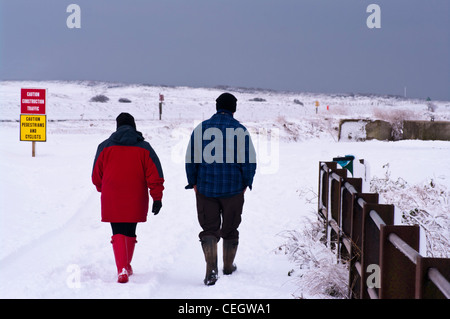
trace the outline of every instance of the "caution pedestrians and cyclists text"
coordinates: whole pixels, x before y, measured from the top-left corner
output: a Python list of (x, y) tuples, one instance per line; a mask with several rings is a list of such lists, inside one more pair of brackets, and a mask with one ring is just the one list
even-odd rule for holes
[(46, 142), (46, 115), (28, 115), (20, 114), (20, 141), (33, 141)]

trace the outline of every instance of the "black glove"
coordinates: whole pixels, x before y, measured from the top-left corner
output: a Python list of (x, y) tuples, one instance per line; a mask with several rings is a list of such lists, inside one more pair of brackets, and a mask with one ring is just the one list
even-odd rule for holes
[(159, 200), (157, 200), (153, 202), (152, 211), (153, 214), (156, 215), (158, 214), (162, 206), (162, 202)]

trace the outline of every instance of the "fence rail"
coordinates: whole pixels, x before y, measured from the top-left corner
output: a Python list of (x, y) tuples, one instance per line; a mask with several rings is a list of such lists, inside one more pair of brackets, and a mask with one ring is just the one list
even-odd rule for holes
[(347, 170), (338, 168), (336, 162), (324, 162), (320, 161), (319, 168), (318, 214), (324, 221), (327, 240), (327, 245), (336, 250), (338, 262), (347, 262), (349, 266), (348, 298), (367, 299), (384, 299), (405, 298), (428, 299), (445, 298), (450, 299), (450, 258), (430, 258), (421, 256), (419, 252), (419, 239), (420, 229), (418, 225), (394, 225), (394, 205), (388, 204), (379, 204), (379, 195), (375, 193), (362, 193), (362, 178), (347, 178)]

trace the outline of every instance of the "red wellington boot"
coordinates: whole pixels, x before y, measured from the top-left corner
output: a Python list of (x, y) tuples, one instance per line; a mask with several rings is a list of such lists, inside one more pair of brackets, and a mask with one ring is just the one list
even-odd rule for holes
[(128, 260), (127, 243), (126, 236), (121, 234), (117, 234), (112, 236), (112, 240), (111, 241), (113, 248), (118, 274), (118, 283), (124, 283), (128, 282), (128, 272), (126, 268), (128, 264)]
[(130, 263), (132, 259), (136, 242), (137, 242), (136, 237), (129, 237), (121, 234), (117, 234), (112, 236), (111, 242), (113, 246), (114, 255), (118, 273), (118, 283), (124, 283), (128, 282), (128, 277), (132, 275), (133, 271)]
[(126, 237), (127, 253), (127, 262), (126, 269), (128, 273), (128, 276), (131, 276), (133, 274), (133, 270), (130, 263), (131, 263), (133, 256), (135, 245), (137, 242), (136, 237), (132, 237), (124, 236)]

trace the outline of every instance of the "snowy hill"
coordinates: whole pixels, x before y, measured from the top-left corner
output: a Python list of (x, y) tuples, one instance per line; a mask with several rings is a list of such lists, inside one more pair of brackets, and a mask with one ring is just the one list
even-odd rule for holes
[[(430, 179), (450, 190), (449, 141), (337, 142), (338, 124), (341, 118), (373, 118), (399, 110), (410, 119), (430, 120), (426, 101), (384, 96), (340, 94), (336, 95), (268, 91), (238, 88), (204, 88), (170, 87), (92, 82), (0, 82), (0, 232), (0, 298), (291, 298), (295, 297), (326, 298), (325, 292), (313, 291), (307, 286), (299, 286), (295, 276), (288, 276), (298, 265), (278, 249), (286, 243), (285, 231), (311, 228), (316, 218), (317, 199), (318, 162), (340, 155), (351, 154), (369, 161), (372, 176), (382, 177), (385, 173), (384, 165), (388, 162), (392, 179), (400, 177), (410, 184), (426, 183)], [(221, 276), (214, 287), (205, 287), (202, 282), (205, 268), (203, 256), (197, 235), (200, 230), (197, 219), (193, 192), (185, 190), (184, 155), (189, 135), (197, 123), (210, 117), (215, 112), (215, 98), (224, 91), (230, 91), (239, 99), (235, 117), (251, 130), (258, 156), (258, 167), (253, 190), (246, 192), (240, 244), (236, 259), (238, 271), (231, 276)], [(129, 112), (135, 117), (137, 128), (151, 144), (160, 157), (166, 179), (162, 210), (158, 216), (149, 215), (149, 221), (137, 227), (138, 242), (133, 263), (135, 273), (126, 285), (117, 285), (109, 224), (100, 222), (100, 197), (90, 179), (93, 161), (97, 146), (115, 130), (115, 118), (121, 112)], [(47, 88), (47, 143), (37, 143), (36, 158), (31, 158), (31, 143), (19, 142), (20, 87)], [(450, 101), (436, 101), (435, 120), (450, 120)], [(165, 96), (161, 121), (158, 112), (159, 93)], [(91, 102), (91, 98), (98, 95), (108, 96), (109, 102)], [(130, 103), (118, 102), (122, 99), (130, 99)], [(316, 115), (316, 100), (320, 106)]]

